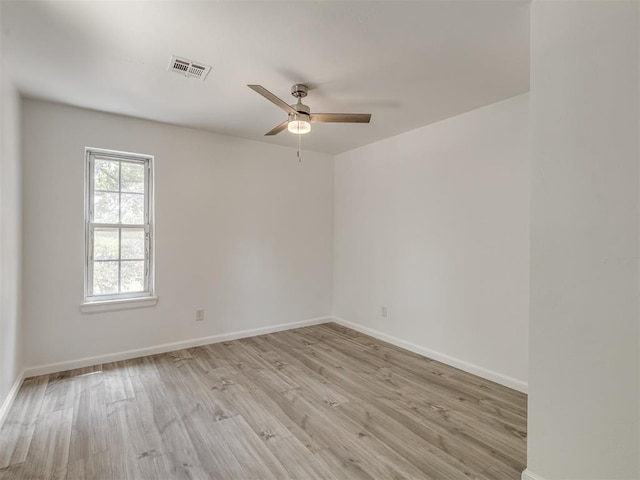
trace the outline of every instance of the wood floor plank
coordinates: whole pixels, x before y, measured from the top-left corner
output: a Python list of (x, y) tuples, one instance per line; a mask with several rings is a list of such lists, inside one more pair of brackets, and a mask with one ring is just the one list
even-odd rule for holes
[(183, 416), (185, 428), (203, 471), (208, 473), (213, 478), (229, 479), (246, 477), (247, 472), (230, 447), (223, 434), (224, 422), (230, 421), (233, 417), (216, 421), (210, 418), (201, 407), (196, 407)]
[(335, 324), (324, 324), (53, 374), (26, 379), (0, 433), (0, 480), (46, 479), (87, 480), (201, 479), (258, 480), (266, 479), (381, 480), (387, 479), (480, 480), (518, 479), (526, 463), (526, 395)]
[(362, 468), (361, 461), (348, 454), (348, 452), (340, 452), (341, 445), (339, 445), (334, 448), (327, 448), (320, 451), (317, 454), (329, 467), (340, 479), (375, 480), (380, 477), (374, 477)]
[(25, 472), (23, 463), (18, 463), (6, 467), (0, 468), (0, 480), (20, 480), (30, 478)]
[(115, 365), (125, 367), (119, 372), (123, 375), (131, 377), (135, 377), (139, 375), (152, 375), (157, 374), (157, 366), (155, 362), (156, 356), (152, 355), (152, 356), (141, 357), (119, 362), (115, 362)]
[[(182, 409), (187, 406), (179, 404), (180, 398), (179, 393), (175, 390), (176, 386), (170, 383), (162, 382), (150, 376), (140, 375), (139, 379), (143, 384), (145, 391), (149, 398), (156, 427), (164, 447), (163, 453), (167, 454), (171, 460), (172, 470), (177, 478), (206, 478), (206, 472), (202, 467), (188, 431), (181, 419), (182, 414), (189, 412)], [(140, 455), (149, 450), (143, 450)]]
[(517, 480), (521, 478), (521, 472), (504, 466), (491, 466), (473, 480)]
[(293, 479), (326, 480), (340, 480), (332, 471), (330, 466), (326, 464), (322, 458), (305, 447), (295, 435), (294, 435), (268, 443), (267, 446)]
[(61, 410), (73, 408), (79, 389), (79, 383), (76, 379), (77, 372), (73, 370), (54, 374), (50, 374), (40, 412), (45, 414)]
[(106, 406), (105, 402), (104, 379), (101, 369), (88, 368), (83, 375), (76, 377), (79, 391), (74, 404), (72, 426), (70, 441), (70, 450), (69, 463), (107, 449), (107, 442), (104, 428), (107, 418)]
[(25, 379), (14, 401), (14, 407), (10, 410), (0, 431), (0, 468), (4, 468), (24, 462), (26, 458), (44, 398), (49, 376), (43, 376)]
[(105, 402), (107, 405), (116, 402), (134, 398), (133, 386), (124, 361), (102, 364), (103, 379), (105, 392)]
[(97, 480), (111, 478), (116, 478), (117, 473), (114, 469), (115, 464), (120, 462), (113, 462), (111, 452), (105, 450), (98, 453), (92, 454), (69, 463), (66, 469), (66, 480)]
[(279, 439), (289, 437), (291, 433), (274, 412), (274, 407), (270, 398), (264, 394), (252, 384), (248, 384), (240, 389), (228, 390), (223, 393), (228, 404), (233, 406), (251, 427), (255, 433), (266, 441)]
[[(300, 442), (313, 453), (316, 453), (327, 448), (327, 445), (319, 441), (304, 429), (305, 425), (298, 422), (298, 416), (292, 415), (289, 409), (290, 405), (286, 398), (281, 394), (292, 389), (282, 391), (278, 383), (270, 383), (271, 377), (267, 377), (260, 371), (253, 371), (247, 370), (242, 374), (252, 382), (248, 386), (253, 387), (252, 394), (259, 402), (268, 407), (270, 414), (275, 417), (280, 424), (284, 426)], [(269, 445), (272, 441), (276, 441), (286, 437), (282, 435), (278, 436), (274, 435), (264, 435), (264, 430), (260, 428), (260, 423), (253, 423), (253, 416), (247, 416), (246, 419), (250, 425), (263, 440)]]
[(245, 478), (262, 478), (266, 480), (270, 479), (277, 480), (290, 478), (288, 473), (276, 458), (264, 444), (260, 437), (251, 429), (241, 416), (236, 416), (218, 422), (216, 426), (219, 433), (224, 442), (242, 466), (245, 473)]
[(66, 475), (66, 467), (68, 463), (73, 411), (72, 407), (67, 409), (60, 409), (41, 415), (38, 419), (23, 467), (24, 472), (28, 476), (34, 476), (43, 475), (39, 472), (47, 472), (47, 478), (56, 479), (64, 479)]

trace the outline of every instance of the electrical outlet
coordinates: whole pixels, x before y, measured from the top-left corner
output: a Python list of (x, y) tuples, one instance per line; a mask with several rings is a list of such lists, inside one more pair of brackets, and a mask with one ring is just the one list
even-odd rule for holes
[(381, 306), (380, 309), (380, 315), (383, 317), (387, 318), (388, 316), (388, 311), (386, 306)]
[(203, 321), (204, 319), (204, 309), (197, 309), (196, 312), (196, 316), (195, 320), (198, 321)]

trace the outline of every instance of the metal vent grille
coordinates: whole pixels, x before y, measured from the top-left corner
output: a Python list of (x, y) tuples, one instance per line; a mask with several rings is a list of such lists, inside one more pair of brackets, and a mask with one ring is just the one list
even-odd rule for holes
[(189, 60), (171, 55), (169, 63), (168, 70), (178, 73), (186, 77), (193, 77), (204, 81), (211, 69), (211, 66), (193, 62)]

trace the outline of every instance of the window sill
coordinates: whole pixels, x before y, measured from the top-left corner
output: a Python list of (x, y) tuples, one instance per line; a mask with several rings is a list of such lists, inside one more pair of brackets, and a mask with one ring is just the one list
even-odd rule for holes
[(82, 313), (96, 313), (101, 312), (121, 310), (143, 308), (155, 306), (158, 301), (158, 296), (152, 296), (150, 297), (145, 297), (110, 300), (103, 301), (85, 302), (80, 305), (80, 309)]

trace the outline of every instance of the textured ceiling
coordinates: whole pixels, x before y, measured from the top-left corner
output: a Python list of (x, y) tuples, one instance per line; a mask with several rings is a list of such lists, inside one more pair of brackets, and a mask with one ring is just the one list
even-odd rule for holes
[[(371, 125), (314, 124), (311, 133), (303, 137), (303, 149), (338, 153), (529, 91), (529, 3), (525, 1), (469, 1), (382, 2), (330, 1), (259, 2), (169, 1), (164, 2), (74, 1), (36, 1), (2, 2), (2, 39), (3, 61), (23, 95), (99, 110), (171, 123), (280, 145), (295, 146), (297, 137), (286, 131), (272, 138), (262, 135), (287, 117), (283, 112), (245, 86), (259, 83), (291, 104), (290, 85), (305, 82), (312, 88), (305, 102), (315, 112), (373, 113)], [(168, 59), (173, 54), (213, 66), (205, 83), (167, 71)]]

